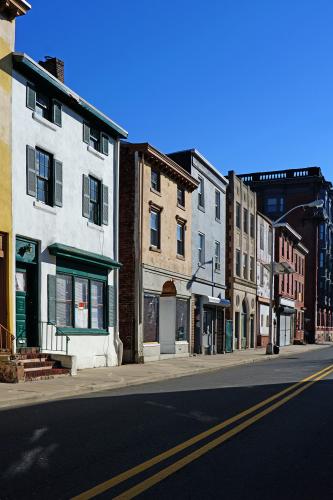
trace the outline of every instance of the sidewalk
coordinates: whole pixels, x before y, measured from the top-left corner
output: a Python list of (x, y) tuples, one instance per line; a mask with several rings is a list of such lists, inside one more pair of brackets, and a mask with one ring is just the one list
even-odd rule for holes
[(318, 345), (290, 346), (282, 348), (279, 355), (266, 356), (265, 349), (248, 350), (212, 356), (195, 356), (187, 358), (170, 359), (138, 365), (124, 365), (117, 367), (86, 369), (78, 372), (76, 377), (66, 376), (48, 380), (43, 380), (14, 384), (0, 384), (0, 409), (9, 408), (43, 402), (100, 391), (117, 389), (141, 384), (170, 379), (217, 370), (229, 367), (269, 360), (284, 356), (295, 355), (330, 347), (333, 343), (327, 343)]

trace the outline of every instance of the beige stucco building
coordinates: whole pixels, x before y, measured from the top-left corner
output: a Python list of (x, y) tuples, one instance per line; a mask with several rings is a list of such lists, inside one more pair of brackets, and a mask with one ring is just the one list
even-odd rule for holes
[(157, 360), (163, 357), (188, 356), (190, 351), (191, 337), (191, 282), (192, 260), (191, 237), (192, 191), (198, 186), (198, 182), (187, 172), (175, 162), (147, 143), (141, 144), (123, 143), (121, 149), (120, 184), (120, 261), (123, 265), (120, 275), (120, 336), (124, 345), (124, 362), (139, 362)]
[(256, 346), (255, 330), (256, 320), (256, 213), (256, 196), (232, 170), (228, 175), (229, 184), (227, 192), (227, 243), (228, 247), (227, 256), (227, 295), (231, 302), (231, 306), (227, 312), (228, 319), (233, 321), (233, 339), (234, 349), (252, 348)]

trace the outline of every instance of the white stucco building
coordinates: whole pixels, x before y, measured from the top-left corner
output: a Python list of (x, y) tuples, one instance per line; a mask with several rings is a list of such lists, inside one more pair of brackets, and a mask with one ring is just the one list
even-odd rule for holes
[(257, 211), (257, 270), (256, 274), (257, 280), (257, 346), (266, 346), (269, 340), (269, 315), (270, 293), (270, 270), (272, 254), (272, 223), (269, 218)]
[(117, 312), (118, 280), (118, 196), (119, 140), (126, 137), (128, 133), (62, 83), (63, 64), (55, 58), (38, 64), (25, 54), (14, 53), (12, 116), (13, 214), (13, 258), (16, 262), (14, 291), (16, 308), (16, 349), (32, 346), (61, 357), (70, 364), (74, 358), (79, 368), (116, 365), (121, 357), (121, 344), (118, 334)]

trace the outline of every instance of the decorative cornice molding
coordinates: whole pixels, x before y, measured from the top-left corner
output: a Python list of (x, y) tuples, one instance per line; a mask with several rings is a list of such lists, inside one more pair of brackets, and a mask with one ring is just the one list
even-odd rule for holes
[(24, 15), (31, 9), (31, 5), (24, 0), (0, 0), (0, 13), (2, 14), (11, 21), (17, 17)]

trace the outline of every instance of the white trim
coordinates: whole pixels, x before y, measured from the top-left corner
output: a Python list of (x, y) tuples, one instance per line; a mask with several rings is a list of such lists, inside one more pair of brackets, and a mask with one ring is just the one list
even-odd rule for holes
[(50, 206), (37, 200), (36, 199), (33, 203), (34, 208), (39, 209), (48, 213), (55, 215), (57, 215), (57, 211), (56, 208)]
[(57, 131), (58, 127), (48, 120), (43, 117), (40, 116), (35, 112), (32, 113), (32, 118), (36, 121), (40, 123), (46, 127), (54, 131)]
[(104, 232), (104, 228), (101, 226), (95, 224), (89, 221), (87, 221), (87, 225), (88, 227), (97, 231), (105, 233)]
[(87, 145), (87, 151), (91, 153), (97, 157), (104, 161), (104, 155), (103, 155), (99, 152), (93, 148), (89, 145)]

